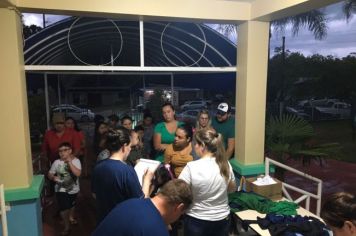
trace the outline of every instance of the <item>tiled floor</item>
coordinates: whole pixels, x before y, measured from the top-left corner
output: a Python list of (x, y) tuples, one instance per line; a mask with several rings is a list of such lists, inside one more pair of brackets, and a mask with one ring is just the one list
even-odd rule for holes
[[(96, 223), (95, 218), (95, 207), (93, 198), (91, 197), (90, 188), (90, 178), (81, 178), (81, 191), (78, 197), (76, 209), (76, 217), (78, 221), (78, 224), (71, 227), (71, 231), (70, 235), (81, 236), (85, 236), (90, 235), (94, 228)], [(62, 225), (61, 220), (57, 212), (57, 208), (56, 204), (55, 197), (47, 198), (48, 201), (53, 201), (53, 204), (43, 209), (43, 222), (44, 236), (59, 235), (62, 229)]]

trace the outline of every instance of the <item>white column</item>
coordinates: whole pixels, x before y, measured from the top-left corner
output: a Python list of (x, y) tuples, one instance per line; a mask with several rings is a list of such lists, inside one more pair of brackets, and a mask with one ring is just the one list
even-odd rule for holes
[(249, 165), (262, 164), (264, 159), (265, 116), (266, 98), (267, 73), (268, 57), (269, 22), (249, 21), (238, 26), (238, 58), (237, 62), (238, 68), (236, 88), (237, 93), (236, 100), (236, 128), (235, 132), (236, 136), (235, 152), (236, 160), (240, 165)]

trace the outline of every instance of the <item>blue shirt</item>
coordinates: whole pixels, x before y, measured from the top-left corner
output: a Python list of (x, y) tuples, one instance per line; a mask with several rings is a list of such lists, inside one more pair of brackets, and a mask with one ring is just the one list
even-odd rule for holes
[(144, 196), (136, 173), (133, 168), (118, 160), (107, 159), (98, 163), (94, 169), (92, 183), (92, 191), (96, 196), (96, 201), (98, 216), (98, 223), (119, 203), (128, 199), (133, 198), (138, 198)]
[(93, 236), (163, 236), (169, 236), (167, 228), (159, 212), (150, 199), (130, 199), (118, 205), (109, 213), (96, 229), (92, 235)]

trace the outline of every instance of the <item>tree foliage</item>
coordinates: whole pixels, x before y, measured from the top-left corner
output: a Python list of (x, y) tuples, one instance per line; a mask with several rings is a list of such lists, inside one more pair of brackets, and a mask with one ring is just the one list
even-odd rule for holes
[(43, 114), (46, 114), (45, 98), (44, 94), (37, 94), (39, 95), (34, 95), (28, 96), (28, 100), (30, 127), (31, 130), (35, 130), (40, 132), (43, 134), (45, 131), (47, 127), (46, 116)]
[(164, 102), (165, 102), (163, 98), (163, 92), (161, 89), (157, 89), (153, 91), (155, 92), (154, 93), (150, 98), (149, 102), (147, 103), (147, 107), (156, 122), (163, 120), (162, 119), (162, 111), (161, 107)]
[(297, 36), (299, 32), (300, 28), (305, 28), (312, 32), (315, 38), (316, 39), (320, 40), (324, 39), (327, 35), (327, 20), (325, 14), (320, 10), (314, 10), (307, 12), (293, 16), (270, 22), (272, 26), (274, 26), (275, 31), (284, 32), (287, 25), (291, 23), (292, 29), (292, 35)]
[(348, 23), (352, 18), (354, 13), (355, 15), (356, 13), (356, 0), (346, 0), (344, 3), (343, 8), (343, 12)]
[[(337, 152), (340, 148), (339, 143), (316, 143), (313, 139), (315, 133), (310, 123), (303, 119), (294, 115), (284, 115), (280, 116), (272, 116), (267, 119), (265, 135), (265, 143), (266, 155), (282, 163), (291, 158), (301, 161), (304, 164), (308, 164), (313, 159), (322, 160), (322, 158), (335, 157)], [(283, 172), (277, 177), (283, 179)]]
[(306, 57), (298, 52), (293, 53), (286, 51), (284, 62), (281, 51), (273, 56), (270, 60), (268, 71), (267, 100), (270, 102), (280, 101), (291, 102), (302, 99), (316, 97), (332, 97), (345, 100), (349, 100), (356, 89), (356, 57), (353, 53), (341, 59), (331, 56), (323, 56), (318, 54)]
[(42, 28), (36, 25), (33, 25), (33, 24), (29, 26), (25, 25), (23, 25), (23, 33), (24, 39), (26, 39), (32, 35), (42, 30)]

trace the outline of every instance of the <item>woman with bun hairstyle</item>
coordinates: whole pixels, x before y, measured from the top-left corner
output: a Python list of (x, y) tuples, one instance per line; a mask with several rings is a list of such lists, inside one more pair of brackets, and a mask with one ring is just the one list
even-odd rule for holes
[(324, 203), (321, 212), (321, 216), (322, 218), (332, 231), (334, 236), (356, 236), (356, 199), (355, 195), (350, 193), (344, 192), (338, 192), (340, 193), (335, 193), (330, 196)]
[(96, 199), (98, 218), (98, 223), (119, 203), (125, 200), (132, 198), (149, 197), (149, 191), (151, 180), (153, 176), (153, 172), (147, 171), (144, 176), (143, 179), (142, 189), (135, 170), (130, 166), (125, 163), (128, 155), (131, 149), (130, 131), (125, 128), (119, 128), (115, 130), (109, 130), (107, 137), (107, 143), (106, 141), (107, 148), (110, 152), (110, 156), (109, 158), (98, 163), (94, 169), (92, 183), (92, 191)]
[(204, 129), (196, 131), (194, 135), (195, 143), (194, 147), (196, 154), (201, 158), (188, 163), (181, 173), (179, 178), (190, 184), (193, 194), (193, 202), (191, 206), (187, 211), (184, 220), (184, 235), (192, 235), (196, 236), (205, 235), (228, 236), (230, 218), (229, 220), (230, 209), (228, 202), (228, 193), (236, 190), (235, 179), (232, 168), (225, 156), (221, 133), (220, 134), (211, 129)]

